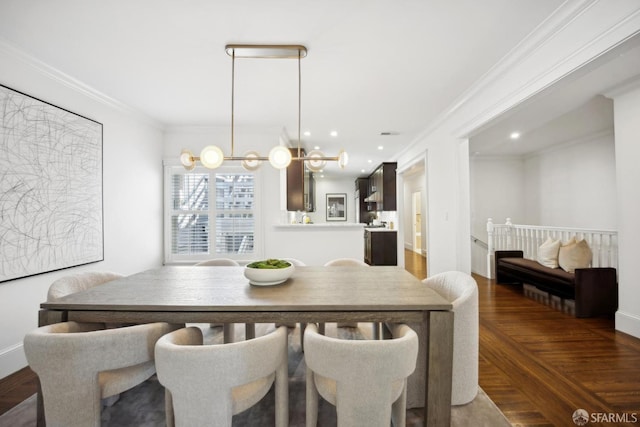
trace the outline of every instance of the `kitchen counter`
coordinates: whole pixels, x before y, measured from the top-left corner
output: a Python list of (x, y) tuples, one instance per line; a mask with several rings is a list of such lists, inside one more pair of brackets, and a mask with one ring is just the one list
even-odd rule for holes
[(398, 230), (394, 229), (391, 229), (383, 227), (365, 227), (365, 230), (372, 232), (395, 232)]
[(338, 258), (348, 258), (363, 259), (364, 245), (363, 236), (364, 224), (342, 222), (338, 223), (294, 224), (275, 224), (269, 233), (270, 245), (266, 256), (272, 258), (296, 258), (308, 265), (315, 266), (323, 265), (330, 260)]
[(319, 230), (336, 229), (344, 230), (347, 229), (353, 229), (360, 230), (364, 229), (365, 224), (357, 223), (349, 223), (341, 222), (339, 223), (317, 223), (303, 224), (299, 223), (289, 224), (276, 224), (274, 227), (277, 229), (307, 229), (310, 231), (315, 229)]

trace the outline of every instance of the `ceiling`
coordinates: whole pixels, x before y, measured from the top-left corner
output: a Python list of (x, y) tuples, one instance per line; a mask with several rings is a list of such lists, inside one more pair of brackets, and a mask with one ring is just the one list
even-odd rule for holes
[[(522, 157), (560, 145), (574, 143), (590, 137), (613, 132), (613, 100), (605, 96), (617, 87), (628, 84), (640, 84), (640, 35), (636, 35), (536, 96), (526, 101), (477, 130), (470, 138), (470, 155), (485, 157)], [(509, 136), (516, 131), (520, 136), (515, 140)]]
[[(13, 46), (98, 91), (134, 109), (168, 129), (183, 126), (230, 126), (231, 84), (231, 60), (223, 50), (227, 43), (277, 44), (304, 44), (309, 54), (302, 61), (302, 131), (311, 131), (311, 136), (302, 136), (303, 146), (310, 148), (317, 145), (328, 155), (336, 155), (341, 147), (349, 151), (350, 163), (341, 174), (351, 176), (368, 174), (382, 161), (393, 159), (476, 81), (560, 6), (563, 0), (323, 0), (239, 0), (233, 1), (117, 0), (107, 1), (63, 0), (0, 0), (0, 37)], [(237, 128), (285, 128), (291, 140), (297, 139), (297, 66), (295, 60), (238, 59), (236, 63), (235, 123)], [(339, 133), (335, 138), (328, 135), (333, 129)], [(236, 141), (237, 148), (242, 149), (242, 141)], [(329, 175), (336, 165), (326, 168)]]

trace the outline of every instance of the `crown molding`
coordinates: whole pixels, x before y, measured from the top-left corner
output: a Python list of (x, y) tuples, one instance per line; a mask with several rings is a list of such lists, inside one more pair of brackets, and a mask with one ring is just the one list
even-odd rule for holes
[[(420, 132), (416, 136), (396, 157), (403, 158), (415, 151), (426, 138), (458, 114), (460, 117), (458, 125), (454, 124), (448, 134), (454, 138), (465, 139), (475, 130), (522, 102), (538, 94), (572, 73), (606, 54), (634, 36), (640, 33), (640, 6), (628, 2), (619, 4), (620, 11), (631, 6), (632, 11), (628, 13), (619, 13), (613, 17), (605, 16), (610, 21), (608, 26), (597, 33), (587, 34), (579, 40), (575, 35), (588, 24), (588, 20), (601, 13), (598, 8), (611, 8), (612, 4), (596, 0), (568, 0), (536, 28), (458, 98), (432, 122)], [(531, 75), (523, 75), (521, 84), (506, 89), (504, 94), (492, 97), (486, 95), (514, 77), (513, 72), (518, 66), (522, 68), (537, 55), (541, 55), (557, 39), (567, 44), (566, 34), (570, 35), (573, 30), (576, 47), (568, 54), (542, 68), (538, 72)], [(463, 116), (465, 107), (469, 118)], [(473, 102), (478, 102), (474, 110)]]
[[(618, 21), (613, 22), (605, 29), (592, 37), (585, 37), (572, 52), (526, 80), (523, 85), (516, 87), (491, 103), (484, 108), (472, 118), (454, 130), (454, 134), (459, 137), (465, 137), (489, 121), (510, 109), (514, 106), (530, 98), (547, 89), (576, 71), (604, 56), (613, 49), (619, 46), (639, 33), (640, 7), (636, 7), (634, 11)], [(511, 67), (521, 64), (543, 46), (557, 37), (561, 37), (563, 31), (580, 18), (588, 13), (593, 6), (604, 4), (597, 0), (582, 0), (574, 2), (568, 2), (572, 7), (563, 13), (554, 25), (538, 27), (533, 36), (535, 43), (525, 43), (525, 50), (521, 53), (521, 46), (516, 46), (515, 52), (511, 52), (508, 56), (514, 55), (516, 59), (508, 59), (500, 63), (483, 78), (473, 92), (465, 101), (470, 100), (475, 95), (506, 77)], [(598, 44), (604, 44), (607, 49), (600, 51), (597, 55), (589, 57), (586, 61), (579, 59)], [(615, 38), (615, 43), (608, 42), (611, 38)]]
[[(470, 87), (466, 90), (428, 126), (416, 136), (413, 140), (397, 157), (401, 157), (447, 121), (474, 98), (498, 82), (512, 70), (514, 66), (522, 62), (545, 45), (586, 10), (593, 6), (599, 0), (576, 0), (565, 2), (540, 24), (482, 76)], [(510, 96), (501, 99), (482, 111), (471, 121), (467, 122), (454, 131), (454, 135), (459, 138), (465, 138), (470, 133), (466, 129), (475, 129), (480, 125), (476, 122), (484, 123), (487, 111), (493, 110), (498, 106), (503, 105)], [(506, 111), (511, 105), (502, 108), (502, 112)], [(519, 87), (517, 92), (522, 92), (523, 87)]]
[(143, 122), (150, 126), (160, 130), (164, 129), (164, 124), (151, 118), (140, 111), (124, 103), (97, 90), (77, 79), (47, 64), (22, 50), (4, 38), (0, 37), (0, 53), (13, 58), (17, 61), (31, 68), (46, 78), (56, 83), (71, 89), (76, 92), (99, 103)]
[(626, 80), (602, 93), (605, 97), (613, 99), (622, 95), (624, 95), (639, 88), (640, 88), (640, 75)]

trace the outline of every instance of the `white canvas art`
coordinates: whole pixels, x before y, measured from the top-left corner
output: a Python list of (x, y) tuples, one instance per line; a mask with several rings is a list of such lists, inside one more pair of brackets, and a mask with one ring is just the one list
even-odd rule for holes
[(102, 124), (0, 85), (0, 282), (103, 260), (102, 154)]

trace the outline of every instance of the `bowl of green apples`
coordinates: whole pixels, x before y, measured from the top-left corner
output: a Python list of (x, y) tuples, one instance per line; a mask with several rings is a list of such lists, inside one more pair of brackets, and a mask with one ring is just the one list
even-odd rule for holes
[(292, 263), (284, 260), (270, 258), (265, 260), (257, 261), (252, 262), (246, 265), (244, 272), (245, 277), (248, 279), (250, 284), (258, 286), (267, 286), (276, 285), (285, 282), (293, 273), (295, 269)]

